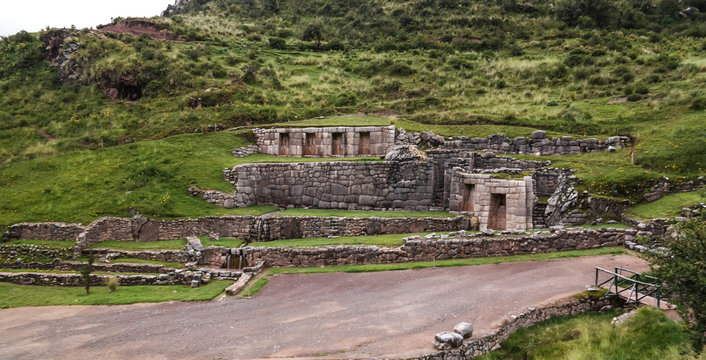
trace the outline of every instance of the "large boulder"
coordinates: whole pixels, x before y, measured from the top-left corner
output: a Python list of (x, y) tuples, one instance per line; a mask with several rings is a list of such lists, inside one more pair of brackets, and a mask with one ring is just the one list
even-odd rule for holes
[(425, 161), (428, 159), (425, 153), (419, 150), (416, 146), (410, 145), (394, 145), (388, 149), (385, 159), (387, 161), (394, 161), (398, 162), (405, 161), (410, 161), (414, 160), (419, 161)]

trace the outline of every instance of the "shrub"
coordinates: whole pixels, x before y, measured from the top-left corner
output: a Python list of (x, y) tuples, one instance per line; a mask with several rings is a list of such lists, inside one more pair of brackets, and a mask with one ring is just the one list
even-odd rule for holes
[(642, 99), (642, 96), (638, 94), (631, 94), (627, 96), (627, 101), (632, 102), (638, 101)]
[(690, 108), (693, 110), (701, 111), (702, 110), (706, 110), (706, 97), (704, 96), (699, 96), (693, 100)]
[(406, 64), (401, 63), (398, 63), (391, 65), (388, 70), (389, 74), (393, 76), (407, 76), (411, 75), (415, 73), (415, 70), (410, 67)]
[(284, 50), (286, 49), (286, 40), (282, 38), (276, 37), (272, 37), (268, 39), (269, 43), (269, 47), (273, 49)]
[(244, 65), (241, 69), (243, 72), (242, 78), (241, 76), (242, 81), (249, 84), (254, 83), (257, 81), (257, 77), (256, 77), (259, 70), (259, 67), (256, 65)]

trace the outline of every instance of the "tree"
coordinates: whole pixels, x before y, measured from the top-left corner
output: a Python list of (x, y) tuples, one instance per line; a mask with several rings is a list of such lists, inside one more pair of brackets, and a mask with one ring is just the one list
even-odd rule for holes
[(706, 328), (706, 215), (699, 218), (677, 224), (674, 230), (666, 240), (666, 251), (646, 255), (655, 276), (664, 282), (663, 293), (667, 295), (671, 303), (677, 305), (677, 310), (695, 333), (693, 348), (698, 352), (703, 348)]
[(111, 303), (111, 299), (112, 293), (116, 291), (119, 285), (119, 280), (118, 278), (113, 276), (108, 279), (106, 284), (108, 288), (109, 292), (109, 303)]
[(90, 287), (91, 275), (93, 269), (92, 267), (94, 260), (93, 256), (90, 256), (87, 263), (83, 268), (81, 271), (82, 279), (84, 283), (84, 286), (86, 290), (86, 295), (89, 295), (90, 291)]
[(302, 35), (302, 40), (307, 41), (316, 41), (316, 46), (319, 47), (323, 37), (322, 32), (323, 28), (323, 24), (320, 20), (315, 20), (307, 26), (304, 31)]
[(563, 0), (558, 3), (556, 12), (558, 19), (565, 22), (570, 25), (594, 26), (605, 27), (611, 24), (614, 18), (615, 8), (614, 2), (610, 0)]

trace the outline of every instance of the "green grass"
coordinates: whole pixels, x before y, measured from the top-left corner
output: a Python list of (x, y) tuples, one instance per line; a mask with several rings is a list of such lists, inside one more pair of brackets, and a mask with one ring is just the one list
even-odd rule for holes
[[(135, 207), (146, 216), (157, 218), (176, 218), (218, 215), (258, 215), (273, 211), (278, 208), (266, 206), (227, 209), (206, 203), (203, 199), (188, 196), (186, 189), (191, 186), (232, 192), (233, 186), (222, 180), (222, 169), (249, 161), (232, 157), (229, 150), (246, 144), (241, 137), (228, 132), (221, 133), (180, 135), (158, 140), (93, 150), (80, 150), (34, 160), (18, 161), (0, 167), (0, 226), (26, 221), (58, 221), (87, 223), (101, 216), (129, 216), (128, 208)], [(257, 156), (253, 161), (280, 160), (276, 157)]]
[[(86, 295), (84, 289), (80, 287), (26, 286), (7, 283), (0, 283), (0, 308), (6, 308), (26, 306), (71, 305), (103, 305), (108, 304), (108, 292), (107, 287), (92, 287), (90, 295)], [(197, 288), (179, 285), (145, 286), (120, 286), (111, 296), (111, 304), (128, 304), (146, 302), (182, 301), (196, 301), (211, 300), (224, 291), (233, 282), (225, 281), (212, 281), (208, 284)]]
[[(625, 360), (660, 359), (668, 360), (685, 359), (694, 359), (688, 346), (689, 334), (683, 325), (670, 319), (660, 310), (650, 307), (643, 307), (638, 310), (639, 313), (620, 326), (611, 326), (611, 319), (619, 313), (607, 313), (601, 314), (591, 313), (568, 317), (553, 318), (530, 328), (521, 328), (501, 344), (501, 349), (492, 352), (481, 358), (486, 360), (497, 359), (510, 360), (531, 359), (556, 359), (597, 360), (619, 359)], [(706, 358), (703, 354), (700, 359)]]
[(234, 248), (240, 247), (244, 241), (239, 239), (233, 238), (222, 238), (218, 241), (211, 241), (208, 236), (202, 236), (198, 238), (202, 241), (201, 242), (204, 247), (215, 246)]
[(571, 228), (576, 228), (597, 229), (628, 229), (632, 228), (631, 226), (621, 223), (616, 223), (614, 224), (603, 224), (587, 225), (583, 225), (572, 227), (568, 227)]
[(259, 292), (269, 281), (269, 279), (267, 276), (263, 276), (258, 279), (251, 285), (246, 289), (240, 290), (242, 291), (238, 294), (240, 298), (248, 298), (253, 296)]
[(365, 236), (351, 236), (332, 238), (317, 238), (295, 239), (279, 240), (263, 242), (255, 242), (248, 244), (248, 246), (265, 247), (312, 247), (330, 245), (376, 245), (382, 247), (397, 247), (403, 245), (403, 238), (415, 235), (425, 236), (430, 233), (409, 233), (407, 234), (392, 234)]
[(706, 190), (698, 190), (690, 192), (671, 194), (666, 195), (656, 201), (640, 204), (630, 209), (626, 210), (626, 215), (642, 219), (662, 218), (666, 218), (678, 216), (683, 208), (706, 202)]
[(310, 119), (282, 122), (265, 126), (263, 127), (295, 127), (328, 126), (386, 126), (390, 125), (391, 117), (385, 116), (353, 115), (347, 116), (326, 117), (323, 119)]
[(458, 215), (453, 215), (445, 211), (371, 211), (349, 210), (343, 210), (309, 209), (289, 209), (278, 213), (274, 216), (305, 216), (328, 217), (342, 217), (355, 218), (378, 217), (453, 217)]
[(507, 262), (540, 261), (588, 256), (605, 255), (615, 255), (626, 254), (626, 251), (620, 247), (610, 247), (597, 249), (564, 251), (548, 253), (476, 258), (433, 261), (403, 263), (397, 264), (342, 265), (338, 266), (314, 267), (286, 268), (273, 268), (269, 270), (268, 275), (281, 274), (335, 273), (340, 272), (352, 273), (365, 272), (390, 271), (416, 269), (421, 269), (437, 267), (450, 267), (505, 263)]
[(540, 158), (526, 155), (509, 155), (516, 158), (528, 160), (550, 160), (553, 167), (576, 169), (575, 175), (583, 181), (578, 190), (588, 190), (592, 193), (599, 195), (637, 200), (641, 199), (651, 181), (660, 177), (662, 173), (649, 170), (631, 163), (629, 150), (624, 149), (614, 152), (600, 152), (570, 155), (545, 156)]
[(187, 243), (187, 239), (178, 239), (174, 240), (163, 240), (151, 242), (118, 241), (106, 241), (94, 244), (93, 244), (88, 248), (106, 248), (118, 250), (140, 251), (145, 250), (175, 250), (182, 249)]
[(111, 263), (120, 263), (143, 264), (152, 264), (161, 265), (167, 268), (174, 268), (179, 269), (184, 267), (183, 263), (173, 262), (167, 262), (163, 261), (151, 260), (131, 258), (117, 258), (119, 259), (112, 260)]
[[(17, 273), (26, 273), (24, 272), (33, 273), (70, 274), (79, 274), (78, 271), (65, 270), (61, 270), (29, 269), (0, 269), (0, 272)], [(121, 275), (125, 276), (136, 275), (159, 275), (160, 273), (131, 272), (122, 272), (100, 271), (94, 271), (90, 274), (105, 276), (112, 276)]]
[(72, 247), (76, 244), (75, 241), (49, 241), (45, 240), (25, 239), (20, 239), (18, 240), (14, 240), (3, 243), (0, 243), (0, 246), (25, 244), (32, 245), (52, 247), (56, 247), (63, 248), (67, 249)]

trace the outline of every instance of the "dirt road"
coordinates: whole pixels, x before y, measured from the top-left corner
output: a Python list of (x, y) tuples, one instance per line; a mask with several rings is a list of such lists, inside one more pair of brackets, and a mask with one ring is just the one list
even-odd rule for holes
[(120, 359), (228, 359), (306, 357), (343, 358), (374, 358), (412, 356), (434, 351), (430, 343), (435, 333), (450, 330), (458, 322), (469, 321), (474, 324), (476, 337), (487, 333), (506, 317), (520, 312), (528, 307), (542, 304), (582, 291), (592, 282), (595, 266), (622, 266), (639, 271), (648, 269), (641, 259), (626, 255), (586, 257), (554, 261), (499, 264), (451, 268), (351, 274), (278, 275), (256, 296), (248, 300), (227, 299), (221, 302), (143, 304), (118, 306), (77, 306), (0, 309), (0, 359), (70, 359), (83, 358)]

